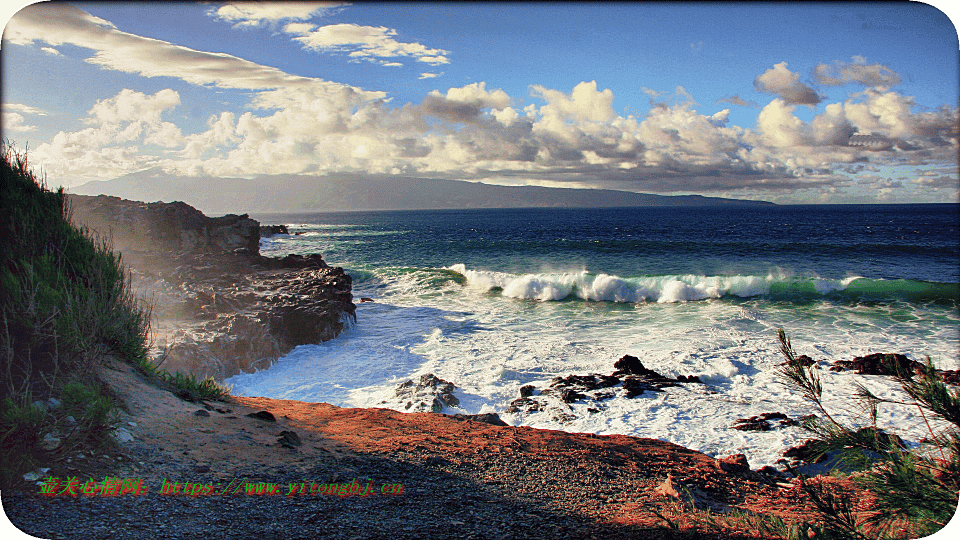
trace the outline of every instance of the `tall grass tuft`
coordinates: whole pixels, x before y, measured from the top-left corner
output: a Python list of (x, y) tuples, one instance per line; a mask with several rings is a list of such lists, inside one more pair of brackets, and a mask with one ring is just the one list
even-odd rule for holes
[(26, 155), (5, 142), (0, 149), (0, 282), (0, 461), (0, 473), (4, 485), (35, 457), (39, 439), (56, 430), (56, 416), (33, 402), (44, 403), (49, 396), (59, 396), (70, 416), (87, 422), (71, 430), (72, 441), (79, 445), (88, 444), (108, 431), (111, 402), (92, 388), (92, 368), (110, 353), (132, 363), (145, 362), (150, 324), (150, 310), (133, 292), (119, 254), (114, 254), (107, 242), (70, 223), (69, 208), (62, 188), (52, 192), (29, 170)]

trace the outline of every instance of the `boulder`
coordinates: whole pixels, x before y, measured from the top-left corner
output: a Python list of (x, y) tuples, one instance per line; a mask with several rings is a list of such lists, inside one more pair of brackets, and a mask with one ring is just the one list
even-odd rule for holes
[(744, 474), (750, 471), (749, 464), (745, 455), (743, 454), (737, 454), (716, 459), (715, 463), (718, 469), (733, 474)]
[(441, 379), (432, 374), (422, 375), (416, 384), (412, 379), (398, 385), (395, 393), (401, 402), (405, 402), (404, 408), (413, 412), (421, 412), (426, 411), (440, 413), (444, 406), (454, 407), (459, 405), (459, 399), (453, 395), (453, 390), (457, 387), (452, 383)]

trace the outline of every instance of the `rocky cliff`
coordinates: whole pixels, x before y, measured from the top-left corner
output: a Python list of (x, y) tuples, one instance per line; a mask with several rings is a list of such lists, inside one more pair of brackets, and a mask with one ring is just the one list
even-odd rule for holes
[(70, 196), (73, 223), (85, 226), (108, 241), (121, 253), (133, 277), (133, 286), (154, 308), (154, 344), (150, 351), (167, 371), (184, 371), (201, 377), (212, 376), (221, 380), (234, 374), (266, 368), (297, 345), (322, 342), (337, 336), (355, 317), (350, 278), (341, 268), (329, 267), (319, 254), (270, 258), (259, 254), (260, 224), (246, 215), (228, 215), (211, 219), (185, 203), (145, 203), (104, 196)]

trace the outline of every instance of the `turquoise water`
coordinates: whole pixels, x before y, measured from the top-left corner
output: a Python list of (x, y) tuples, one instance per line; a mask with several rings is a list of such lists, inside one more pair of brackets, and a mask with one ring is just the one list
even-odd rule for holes
[[(776, 411), (799, 416), (811, 411), (774, 373), (779, 357), (776, 331), (785, 327), (798, 351), (826, 363), (874, 352), (899, 352), (919, 360), (928, 355), (943, 369), (958, 368), (960, 255), (957, 205), (732, 208), (547, 209), (254, 215), (262, 223), (287, 223), (292, 234), (263, 239), (260, 250), (267, 255), (321, 252), (330, 265), (343, 266), (354, 279), (354, 295), (375, 300), (358, 304), (356, 325), (329, 343), (299, 347), (267, 371), (229, 378), (239, 394), (328, 402), (344, 406), (379, 406), (404, 410), (393, 391), (399, 382), (431, 372), (456, 384), (461, 406), (444, 412), (498, 412), (508, 423), (595, 433), (619, 433), (664, 439), (712, 454), (746, 453), (753, 467), (775, 462), (784, 448), (806, 437), (797, 427), (757, 433), (729, 429), (736, 419)], [(615, 360), (628, 353), (667, 376), (698, 375), (706, 382), (637, 397), (552, 404), (541, 412), (509, 414), (504, 411), (524, 384), (543, 388), (557, 375), (612, 372)], [(826, 372), (824, 382), (839, 408), (848, 408), (855, 380), (887, 396), (897, 392), (884, 378)], [(881, 422), (923, 438), (914, 409), (881, 411)]]

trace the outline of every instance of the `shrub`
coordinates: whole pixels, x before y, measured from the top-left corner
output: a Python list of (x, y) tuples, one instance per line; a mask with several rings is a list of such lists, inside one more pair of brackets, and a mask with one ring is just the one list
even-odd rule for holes
[[(815, 366), (804, 367), (782, 327), (778, 334), (781, 352), (787, 360), (779, 372), (790, 387), (800, 392), (822, 414), (804, 422), (803, 427), (815, 435), (821, 452), (836, 452), (841, 461), (863, 471), (851, 477), (858, 486), (872, 493), (876, 500), (869, 514), (856, 513), (853, 495), (812, 485), (801, 476), (802, 485), (823, 518), (823, 529), (818, 537), (857, 538), (890, 538), (907, 536), (914, 538), (930, 535), (944, 527), (956, 512), (960, 490), (960, 389), (946, 387), (929, 359), (913, 372), (905, 371), (890, 357), (886, 365), (911, 401), (898, 401), (877, 397), (863, 385), (857, 384), (857, 397), (867, 416), (867, 427), (855, 429), (836, 420), (824, 406), (822, 399), (823, 389)], [(876, 426), (878, 407), (885, 402), (916, 407), (923, 417), (930, 434), (928, 446), (910, 452), (897, 443), (899, 438), (886, 434)], [(938, 432), (934, 431), (930, 419), (942, 420), (949, 426)]]

